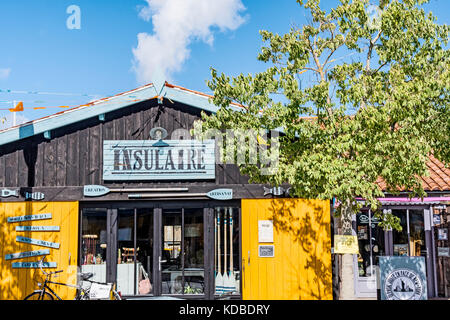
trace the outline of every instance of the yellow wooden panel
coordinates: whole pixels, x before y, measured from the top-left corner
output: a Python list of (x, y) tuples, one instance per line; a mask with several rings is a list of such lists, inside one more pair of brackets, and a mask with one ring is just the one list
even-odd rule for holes
[[(46, 256), (45, 261), (58, 263), (56, 269), (46, 269), (46, 271), (64, 270), (52, 280), (64, 283), (76, 283), (78, 237), (78, 202), (9, 202), (0, 204), (0, 291), (0, 300), (20, 300), (38, 288), (36, 283), (44, 281), (40, 269), (22, 269), (12, 268), (12, 262), (28, 262), (39, 261), (42, 256), (8, 260), (4, 259), (6, 254), (38, 250), (50, 249), (50, 254)], [(52, 213), (52, 219), (8, 223), (6, 218), (43, 213)], [(53, 242), (61, 244), (58, 249), (17, 242), (15, 236), (20, 236)], [(60, 232), (40, 231), (15, 231), (15, 226), (60, 226)], [(64, 286), (50, 285), (55, 292), (63, 299), (74, 299), (75, 290)]]
[[(244, 199), (242, 203), (242, 241), (243, 275), (245, 286), (243, 286), (243, 299), (247, 300), (280, 299), (305, 299), (309, 300), (322, 299), (332, 299), (331, 242), (329, 201), (298, 199)], [(271, 258), (258, 258), (258, 220), (272, 220), (274, 227), (274, 240), (275, 256)], [(247, 263), (250, 255), (250, 264)]]

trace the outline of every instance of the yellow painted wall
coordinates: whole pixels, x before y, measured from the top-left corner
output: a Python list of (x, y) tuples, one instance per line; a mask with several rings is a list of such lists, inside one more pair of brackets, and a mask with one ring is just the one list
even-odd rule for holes
[[(57, 267), (45, 269), (47, 271), (65, 270), (57, 276), (51, 279), (58, 282), (76, 284), (78, 241), (78, 202), (9, 202), (0, 204), (0, 300), (20, 300), (38, 288), (36, 283), (43, 281), (41, 269), (24, 269), (12, 268), (12, 262), (28, 262), (39, 261), (42, 256), (9, 260), (5, 260), (5, 255), (15, 253), (29, 251), (49, 249), (51, 253), (45, 257), (45, 262), (57, 262)], [(59, 243), (61, 248), (57, 249), (17, 242), (15, 236), (20, 236)], [(52, 213), (52, 219), (21, 222), (8, 223), (6, 218), (11, 217), (36, 214)], [(60, 231), (53, 232), (47, 231), (42, 232), (30, 231), (23, 232), (15, 231), (15, 226), (60, 226)], [(75, 289), (63, 286), (49, 285), (62, 299), (73, 299), (75, 295)]]
[[(266, 299), (279, 300), (332, 300), (332, 294), (330, 208), (329, 201), (297, 199), (244, 199), (242, 203), (242, 242), (243, 300), (262, 300)], [(258, 257), (258, 245), (271, 243), (258, 243), (258, 220), (273, 220), (274, 230), (274, 258)]]

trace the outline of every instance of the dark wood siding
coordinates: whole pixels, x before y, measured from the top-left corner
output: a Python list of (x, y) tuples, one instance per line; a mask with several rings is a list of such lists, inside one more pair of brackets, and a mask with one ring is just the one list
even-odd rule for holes
[(140, 140), (149, 139), (149, 130), (155, 127), (163, 127), (169, 132), (168, 140), (174, 131), (181, 128), (190, 130), (195, 120), (200, 119), (200, 110), (189, 106), (165, 100), (163, 105), (158, 105), (155, 99), (118, 110), (106, 114), (104, 123), (95, 117), (71, 125), (56, 129), (52, 131), (50, 140), (45, 139), (42, 134), (5, 145), (0, 146), (0, 187), (56, 187), (79, 186), (91, 184), (99, 184), (111, 187), (121, 186), (125, 184), (129, 186), (140, 186), (152, 184), (179, 184), (202, 185), (206, 186), (229, 184), (246, 184), (249, 179), (240, 175), (238, 168), (234, 165), (216, 164), (216, 179), (201, 181), (164, 181), (151, 183), (138, 181), (112, 183), (102, 181), (103, 140)]

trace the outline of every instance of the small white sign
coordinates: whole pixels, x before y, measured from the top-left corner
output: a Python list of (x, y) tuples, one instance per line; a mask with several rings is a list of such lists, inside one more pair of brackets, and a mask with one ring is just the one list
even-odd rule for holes
[(112, 284), (108, 284), (92, 283), (92, 284), (89, 291), (89, 295), (90, 299), (108, 299), (112, 288)]
[(259, 245), (258, 256), (261, 257), (274, 257), (274, 245)]
[(258, 220), (258, 238), (259, 242), (268, 243), (274, 242), (273, 241), (273, 221), (271, 220)]

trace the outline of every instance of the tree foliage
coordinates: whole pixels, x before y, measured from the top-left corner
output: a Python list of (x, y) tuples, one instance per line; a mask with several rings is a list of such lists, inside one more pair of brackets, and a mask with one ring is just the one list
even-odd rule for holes
[[(220, 107), (216, 114), (203, 117), (202, 128), (281, 130), (278, 169), (274, 175), (262, 175), (258, 169), (258, 164), (246, 164), (240, 166), (242, 172), (249, 175), (253, 182), (277, 185), (287, 183), (291, 185), (291, 194), (298, 197), (328, 199), (335, 197), (340, 203), (351, 205), (356, 197), (363, 197), (375, 210), (379, 205), (377, 198), (385, 195), (376, 182), (381, 178), (386, 184), (388, 193), (396, 193), (401, 187), (411, 191), (411, 196), (425, 196), (419, 177), (428, 174), (426, 162), (431, 153), (445, 163), (450, 163), (449, 59), (448, 41), (449, 26), (437, 24), (433, 13), (426, 13), (422, 6), (425, 0), (381, 0), (375, 5), (366, 0), (341, 0), (340, 4), (329, 12), (322, 9), (319, 0), (298, 0), (299, 5), (311, 13), (309, 23), (301, 27), (293, 26), (288, 34), (280, 35), (267, 31), (260, 31), (264, 45), (257, 59), (267, 63), (267, 69), (259, 73), (230, 77), (211, 68), (212, 79), (206, 83), (214, 92), (213, 103)], [(384, 220), (387, 227), (398, 227), (395, 219), (388, 217)], [(230, 102), (236, 102), (244, 106), (241, 111), (230, 109)]]

